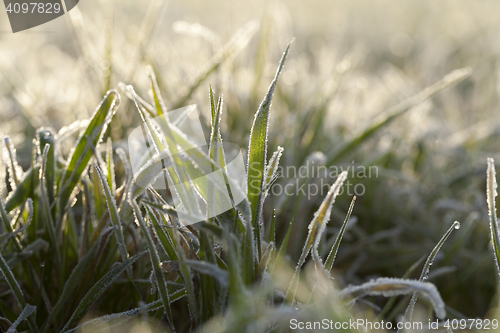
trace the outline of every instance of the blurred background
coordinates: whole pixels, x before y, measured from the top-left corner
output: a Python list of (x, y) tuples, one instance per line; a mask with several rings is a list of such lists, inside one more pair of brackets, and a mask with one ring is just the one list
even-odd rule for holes
[[(10, 136), (16, 147), (20, 165), (28, 168), (35, 131), (42, 126), (64, 131), (90, 116), (107, 90), (118, 87), (119, 83), (133, 84), (140, 95), (147, 95), (148, 88), (145, 67), (151, 65), (155, 69), (168, 109), (196, 103), (209, 134), (210, 117), (208, 85), (224, 95), (222, 138), (246, 148), (254, 114), (274, 75), (279, 60), (288, 42), (295, 38), (272, 104), (269, 149), (284, 148), (282, 165), (300, 167), (310, 161), (330, 167), (330, 160), (341, 146), (383, 116), (384, 111), (424, 89), (454, 69), (470, 66), (474, 72), (468, 79), (414, 108), (390, 124), (378, 130), (375, 136), (336, 160), (334, 166), (377, 166), (377, 177), (350, 177), (353, 184), (362, 184), (366, 191), (359, 196), (336, 262), (336, 273), (341, 284), (358, 284), (378, 276), (400, 277), (423, 256), (427, 255), (454, 221), (459, 220), (463, 225), (447, 242), (435, 262), (429, 279), (438, 286), (451, 314), (457, 318), (484, 317), (493, 307), (497, 281), (491, 250), (485, 193), (486, 157), (491, 156), (500, 161), (499, 139), (500, 47), (500, 3), (496, 1), (429, 1), (415, 0), (400, 2), (376, 0), (260, 1), (122, 1), (81, 0), (78, 6), (66, 15), (36, 28), (12, 35), (6, 13), (0, 10), (0, 133)], [(290, 221), (294, 222), (288, 254), (292, 263), (298, 257), (307, 231), (307, 227), (323, 196), (272, 195), (264, 207), (266, 227), (274, 209), (279, 238), (283, 238)], [(140, 124), (140, 117), (134, 107), (122, 93), (122, 102), (107, 134), (116, 145), (124, 145), (131, 130)], [(336, 205), (321, 247), (324, 254), (328, 251), (343, 220), (351, 197), (345, 192)], [(385, 300), (373, 297), (373, 305), (383, 307)], [(283, 185), (295, 180), (283, 176), (277, 183)], [(422, 263), (410, 276), (418, 279)], [(408, 299), (398, 299), (400, 313)]]

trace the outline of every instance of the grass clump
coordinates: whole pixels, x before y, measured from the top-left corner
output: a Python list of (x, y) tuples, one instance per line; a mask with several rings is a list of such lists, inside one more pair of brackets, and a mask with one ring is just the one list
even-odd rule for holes
[[(120, 326), (135, 317), (145, 321), (152, 331), (261, 332), (287, 331), (289, 319), (315, 320), (327, 318), (336, 322), (346, 321), (359, 309), (356, 300), (366, 296), (385, 296), (413, 295), (405, 317), (410, 320), (419, 293), (429, 301), (439, 319), (446, 318), (445, 304), (436, 287), (425, 279), (438, 252), (457, 224), (450, 228), (429, 256), (420, 279), (380, 278), (341, 290), (334, 285), (330, 274), (344, 233), (354, 208), (354, 197), (339, 232), (324, 263), (320, 246), (332, 214), (332, 208), (348, 175), (346, 171), (339, 175), (313, 216), (307, 230), (302, 230), (305, 240), (294, 271), (285, 257), (292, 227), (278, 247), (274, 215), (267, 232), (267, 222), (263, 211), (269, 188), (277, 180), (276, 172), (283, 150), (280, 146), (268, 161), (271, 104), (278, 80), (289, 50), (289, 45), (282, 58), (274, 79), (256, 113), (250, 133), (248, 156), (246, 192), (248, 197), (224, 213), (187, 226), (180, 223), (180, 207), (172, 206), (167, 192), (157, 190), (151, 185), (160, 173), (179, 184), (179, 196), (197, 195), (206, 200), (204, 185), (196, 176), (218, 170), (233, 186), (222, 147), (221, 123), (223, 107), (222, 95), (216, 104), (213, 91), (209, 89), (209, 102), (211, 111), (210, 146), (206, 152), (199, 149), (171, 122), (152, 69), (148, 69), (151, 101), (141, 98), (131, 86), (122, 85), (125, 94), (133, 101), (145, 126), (145, 132), (155, 152), (136, 173), (132, 172), (127, 156), (109, 140), (103, 145), (106, 130), (120, 104), (119, 92), (112, 90), (108, 92), (80, 135), (68, 156), (62, 153), (60, 136), (47, 129), (40, 129), (34, 146), (30, 169), (20, 173), (11, 142), (6, 141), (7, 159), (2, 160), (2, 167), (6, 172), (1, 187), (10, 189), (6, 198), (0, 198), (2, 229), (0, 268), (2, 273), (0, 309), (3, 319), (1, 329), (29, 330), (33, 332), (94, 332)], [(447, 75), (443, 80), (390, 110), (382, 121), (375, 122), (359, 135), (342, 145), (339, 151), (329, 157), (329, 163), (334, 163), (351, 152), (394, 119), (439, 91), (460, 81), (470, 74), (469, 68)], [(498, 253), (498, 228), (494, 206), (496, 186), (492, 161), (488, 161), (488, 198), (495, 248)], [(220, 62), (214, 62), (188, 92), (183, 103)], [(249, 27), (241, 38), (247, 39), (253, 28)], [(160, 163), (169, 157), (175, 162), (168, 165)], [(198, 212), (194, 204), (187, 211)], [(119, 167), (124, 174), (115, 174)], [(311, 253), (311, 265), (306, 264)]]

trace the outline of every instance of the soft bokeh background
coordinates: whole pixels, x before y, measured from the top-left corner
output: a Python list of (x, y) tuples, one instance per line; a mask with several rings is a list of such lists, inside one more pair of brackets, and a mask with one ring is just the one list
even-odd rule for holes
[[(133, 84), (143, 96), (147, 91), (145, 66), (153, 65), (169, 108), (196, 103), (208, 127), (209, 119), (208, 83), (212, 84), (216, 92), (224, 94), (223, 139), (246, 147), (253, 116), (274, 74), (278, 60), (288, 41), (295, 39), (273, 102), (270, 131), (270, 149), (274, 151), (279, 144), (285, 148), (283, 165), (300, 167), (312, 156), (320, 162), (328, 159), (341, 144), (383, 115), (383, 111), (437, 81), (453, 69), (469, 66), (474, 70), (470, 78), (415, 108), (344, 158), (338, 165), (378, 166), (379, 176), (371, 179), (353, 179), (366, 187), (366, 193), (358, 198), (352, 222), (341, 246), (336, 269), (342, 284), (360, 283), (377, 276), (401, 277), (410, 266), (430, 251), (454, 220), (462, 221), (462, 226), (445, 245), (434, 265), (430, 278), (436, 284), (449, 308), (449, 316), (483, 317), (492, 307), (497, 281), (489, 240), (488, 220), (484, 195), (486, 156), (500, 157), (497, 141), (500, 128), (498, 113), (500, 85), (500, 3), (496, 1), (370, 1), (359, 0), (306, 2), (302, 1), (115, 1), (83, 0), (70, 14), (25, 32), (12, 35), (5, 11), (0, 13), (0, 133), (10, 136), (17, 148), (20, 164), (27, 168), (30, 159), (31, 139), (39, 126), (49, 126), (58, 131), (78, 120), (87, 119), (108, 89), (117, 87), (119, 82)], [(295, 221), (288, 253), (293, 261), (301, 252), (293, 244), (303, 244), (307, 225), (323, 197), (310, 198), (275, 196), (265, 205), (266, 224), (274, 207), (281, 238), (290, 220)], [(133, 106), (124, 98), (108, 133), (117, 145), (125, 144), (127, 135), (141, 121)], [(220, 57), (220, 52), (239, 30), (253, 20), (257, 28), (246, 45), (243, 40), (229, 45), (236, 49), (203, 80), (198, 80)], [(322, 246), (323, 253), (328, 251), (351, 199), (345, 193), (337, 204)], [(383, 307), (385, 301), (373, 297), (374, 304)], [(194, 83), (200, 83), (185, 99)], [(401, 300), (399, 312), (408, 304)], [(281, 185), (294, 180), (280, 179)], [(411, 277), (418, 278), (418, 269)]]

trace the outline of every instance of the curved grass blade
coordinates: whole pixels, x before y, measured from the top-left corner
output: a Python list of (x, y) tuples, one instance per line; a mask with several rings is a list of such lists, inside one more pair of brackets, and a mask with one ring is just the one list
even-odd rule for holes
[[(12, 290), (20, 308), (24, 310), (28, 305), (25, 300), (23, 294), (19, 285), (3, 256), (0, 253), (0, 270), (4, 276), (7, 282)], [(30, 330), (35, 333), (39, 332), (38, 326), (35, 321), (35, 316), (32, 312), (32, 314), (28, 316), (27, 320)]]
[[(385, 316), (389, 311), (396, 300), (397, 296), (392, 296), (387, 302), (383, 309), (377, 314), (377, 319), (380, 320), (384, 318)], [(416, 268), (423, 262), (426, 257), (424, 254), (423, 256), (410, 266), (410, 268), (404, 273), (402, 277), (403, 279), (407, 279)]]
[[(289, 43), (282, 57), (274, 78), (268, 89), (266, 94), (255, 115), (250, 135), (248, 154), (247, 177), (247, 193), (250, 204), (251, 212), (251, 221), (254, 232), (254, 238), (260, 245), (260, 230), (259, 219), (261, 212), (261, 199), (263, 186), (265, 181), (264, 176), (267, 155), (269, 120), (271, 105), (278, 78), (282, 70), (290, 47)], [(261, 248), (258, 246), (258, 255), (259, 261), (261, 256)]]
[(78, 320), (85, 314), (90, 307), (99, 297), (113, 282), (116, 278), (120, 275), (131, 265), (138, 259), (146, 252), (141, 252), (124, 262), (112, 269), (97, 282), (88, 292), (79, 304), (72, 315), (69, 321), (65, 325), (62, 330), (62, 332), (65, 332), (75, 325)]
[(495, 263), (499, 277), (500, 277), (500, 241), (499, 228), (496, 210), (496, 205), (495, 201), (498, 194), (497, 189), (496, 173), (494, 161), (492, 158), (488, 158), (487, 163), (488, 163), (487, 172), (487, 201), (489, 213), (490, 226), (491, 236), (494, 252)]
[(349, 207), (346, 217), (334, 243), (325, 263), (325, 269), (329, 272), (330, 272), (333, 266), (340, 244), (348, 222), (352, 213), (356, 199), (356, 196), (354, 196)]
[(458, 83), (471, 75), (472, 71), (471, 67), (467, 67), (452, 71), (448, 74), (440, 81), (426, 88), (422, 91), (414, 96), (406, 100), (387, 110), (386, 115), (383, 119), (375, 121), (370, 125), (361, 133), (349, 141), (342, 145), (340, 149), (330, 157), (326, 165), (329, 166), (336, 163), (346, 155), (352, 151), (384, 127), (416, 105), (435, 95), (441, 91)]
[(356, 300), (358, 298), (368, 295), (391, 297), (397, 295), (402, 295), (412, 293), (420, 293), (431, 302), (437, 317), (440, 319), (444, 319), (446, 315), (445, 305), (436, 287), (431, 283), (413, 280), (394, 278), (379, 278), (357, 286), (348, 286), (340, 292), (340, 297), (345, 298), (350, 298), (351, 302)]
[(111, 90), (106, 95), (92, 117), (90, 122), (86, 129), (79, 138), (72, 152), (68, 163), (61, 178), (60, 185), (58, 189), (59, 205), (60, 214), (59, 221), (62, 221), (64, 212), (75, 187), (86, 168), (92, 156), (93, 152), (98, 145), (119, 104), (120, 100), (119, 94), (115, 90)]
[[(430, 270), (430, 266), (432, 265), (435, 258), (437, 254), (447, 239), (455, 229), (459, 229), (461, 224), (457, 221), (455, 221), (445, 234), (442, 237), (438, 243), (434, 248), (427, 259), (424, 265), (421, 275), (419, 279), (420, 282), (424, 282), (427, 278)], [(403, 317), (403, 320), (406, 320), (408, 317), (408, 321), (411, 322), (414, 309), (418, 296), (418, 292), (414, 292), (412, 297)]]

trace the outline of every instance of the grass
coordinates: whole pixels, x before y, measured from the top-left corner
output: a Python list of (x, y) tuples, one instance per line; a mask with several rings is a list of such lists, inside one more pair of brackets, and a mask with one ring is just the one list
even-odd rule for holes
[[(208, 47), (202, 37), (187, 48), (182, 39), (162, 57), (158, 56), (170, 42), (153, 36), (160, 1), (152, 3), (142, 34), (133, 68), (129, 72), (120, 56), (124, 33), (114, 39), (112, 30), (102, 42), (92, 26), (79, 25), (78, 16), (72, 17), (88, 71), (78, 68), (79, 79), (57, 78), (58, 85), (78, 86), (78, 112), (55, 109), (35, 118), (33, 108), (40, 108), (58, 95), (20, 97), (23, 87), (16, 75), (0, 66), (6, 78), (1, 93), (21, 110), (18, 117), (31, 125), (16, 131), (14, 121), (6, 121), (13, 129), (0, 125), (12, 138), (6, 137), (2, 149), (0, 189), (1, 236), (0, 329), (37, 332), (68, 331), (165, 331), (248, 332), (288, 331), (289, 319), (347, 321), (351, 315), (396, 322), (403, 314), (407, 320), (434, 318), (462, 319), (489, 316), (494, 319), (492, 298), (498, 287), (494, 265), (498, 266), (498, 226), (495, 207), (494, 161), (489, 160), (484, 178), (486, 156), (496, 156), (496, 122), (483, 110), (483, 120), (468, 115), (477, 125), (460, 128), (458, 112), (495, 108), (483, 66), (478, 66), (476, 53), (494, 54), (488, 45), (469, 49), (459, 37), (448, 60), (435, 65), (419, 58), (424, 52), (393, 60), (388, 68), (378, 65), (388, 57), (370, 58), (363, 50), (343, 44), (339, 51), (321, 42), (308, 44), (300, 34), (288, 50), (279, 23), (280, 11), (270, 11), (259, 32), (254, 21), (240, 27), (224, 46)], [(162, 151), (175, 156), (178, 146), (190, 152), (167, 171), (167, 177), (187, 180), (215, 169), (227, 174), (222, 139), (248, 149), (248, 199), (220, 216), (186, 227), (178, 223), (178, 214), (169, 193), (137, 185), (152, 180)], [(146, 130), (157, 153), (142, 172), (133, 174), (123, 142), (131, 128), (192, 101), (198, 104), (209, 146), (207, 151), (197, 150), (168, 119)], [(272, 186), (289, 186), (294, 189), (320, 182), (319, 177), (303, 177), (297, 182), (280, 174), (280, 168), (305, 166), (309, 160), (326, 167), (360, 165), (378, 167), (379, 177), (367, 179), (350, 172), (326, 178), (327, 192), (313, 196), (274, 194)], [(355, 198), (342, 192), (350, 182), (364, 185), (367, 192)], [(180, 189), (186, 194), (200, 193), (201, 182)], [(97, 51), (102, 45), (109, 68), (101, 64)], [(93, 114), (87, 112), (90, 103), (98, 104), (97, 98), (103, 99)], [(276, 72), (278, 52), (286, 50)], [(454, 232), (454, 220), (460, 220), (462, 228)], [(59, 73), (69, 72), (62, 61)], [(486, 224), (489, 206), (490, 231)], [(77, 114), (83, 115), (71, 125)]]
[[(269, 118), (274, 91), (289, 50), (289, 45), (283, 56), (276, 75), (255, 117), (250, 136), (248, 166), (248, 198), (224, 214), (187, 227), (179, 223), (176, 208), (170, 206), (152, 186), (135, 186), (138, 179), (145, 178), (150, 185), (161, 170), (150, 167), (166, 151), (178, 157), (177, 147), (185, 147), (187, 160), (179, 159), (165, 169), (171, 179), (194, 179), (189, 164), (206, 165), (229, 176), (226, 172), (220, 134), (222, 97), (216, 108), (211, 88), (212, 137), (208, 153), (204, 153), (180, 135), (180, 131), (165, 115), (166, 110), (154, 75), (150, 69), (152, 104), (136, 95), (132, 88), (126, 88), (149, 127), (148, 136), (155, 145), (157, 154), (132, 176), (130, 166), (125, 167), (127, 174), (117, 189), (112, 145), (109, 139), (104, 160), (98, 146), (120, 102), (118, 93), (110, 90), (80, 135), (67, 160), (59, 152), (58, 142), (49, 131), (42, 129), (30, 170), (20, 179), (14, 178), (16, 161), (10, 143), (4, 147), (10, 152), (5, 162), (11, 193), (1, 207), (5, 237), (2, 241), (1, 271), (9, 287), (1, 304), (6, 323), (40, 332), (96, 331), (104, 326), (112, 327), (137, 316), (153, 325), (164, 325), (163, 329), (185, 331), (218, 324), (217, 332), (232, 331), (234, 325), (246, 330), (271, 331), (286, 330), (286, 319), (301, 314), (309, 304), (313, 307), (327, 299), (337, 299), (327, 318), (346, 319), (349, 311), (341, 305), (368, 295), (392, 296), (413, 293), (405, 318), (411, 320), (418, 293), (428, 298), (440, 320), (446, 318), (445, 305), (436, 287), (425, 280), (438, 251), (459, 222), (453, 224), (428, 258), (419, 281), (404, 279), (377, 279), (359, 286), (350, 286), (339, 292), (333, 286), (330, 273), (346, 225), (353, 210), (354, 198), (340, 233), (332, 247), (326, 268), (319, 252), (319, 246), (331, 214), (332, 206), (348, 176), (348, 171), (342, 172), (332, 186), (310, 223), (306, 240), (292, 277), (280, 276), (286, 264), (282, 257), (287, 241), (278, 248), (274, 227), (265, 236), (262, 209), (283, 148), (267, 161)], [(346, 144), (351, 150), (402, 112), (438, 91), (464, 78), (470, 71), (455, 73), (389, 112), (389, 116)], [(494, 179), (493, 162), (489, 161), (488, 189), (490, 210), (494, 212)], [(310, 273), (305, 282), (301, 277), (302, 267), (310, 253), (316, 273)], [(258, 310), (263, 307), (270, 313), (283, 313), (285, 317), (265, 318)], [(91, 320), (84, 319), (91, 309), (106, 314)], [(200, 183), (184, 183), (180, 190), (191, 191)], [(40, 240), (44, 244), (37, 251), (27, 250)], [(160, 116), (163, 126), (152, 122), (152, 116)], [(492, 230), (496, 230), (496, 216), (492, 213)], [(288, 280), (288, 287), (279, 286), (278, 280)], [(148, 260), (136, 261), (144, 255), (147, 248)], [(75, 206), (86, 210), (85, 214), (77, 213)], [(127, 278), (116, 284), (125, 271)], [(326, 287), (328, 294), (317, 292)], [(23, 210), (28, 205), (29, 215)]]

